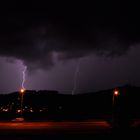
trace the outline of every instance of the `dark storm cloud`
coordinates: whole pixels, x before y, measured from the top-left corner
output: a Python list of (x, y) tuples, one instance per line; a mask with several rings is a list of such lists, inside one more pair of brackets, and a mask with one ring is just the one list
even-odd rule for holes
[(130, 16), (127, 9), (123, 10), (115, 4), (111, 9), (107, 9), (110, 7), (98, 7), (93, 11), (94, 7), (84, 10), (86, 9), (70, 10), (60, 12), (56, 10), (49, 11), (41, 11), (41, 8), (37, 11), (31, 8), (27, 9), (15, 9), (15, 11), (2, 11), (0, 16), (1, 20), (0, 27), (0, 55), (14, 58), (23, 60), (30, 70), (31, 69), (43, 68), (45, 69), (49, 68), (53, 66), (54, 60), (54, 55), (56, 52), (59, 59), (66, 59), (79, 58), (87, 55), (94, 54), (110, 56), (115, 56), (122, 55), (128, 50), (130, 46), (135, 45), (139, 43), (140, 33), (139, 22), (134, 16)]

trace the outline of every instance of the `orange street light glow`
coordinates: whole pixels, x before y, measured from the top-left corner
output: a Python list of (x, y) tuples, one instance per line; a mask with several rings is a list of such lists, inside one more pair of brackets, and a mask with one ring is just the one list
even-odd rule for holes
[(26, 90), (22, 88), (20, 91), (22, 93), (26, 92), (24, 91)]
[(114, 92), (114, 96), (115, 94), (116, 96), (120, 94), (119, 93), (118, 90), (115, 90)]

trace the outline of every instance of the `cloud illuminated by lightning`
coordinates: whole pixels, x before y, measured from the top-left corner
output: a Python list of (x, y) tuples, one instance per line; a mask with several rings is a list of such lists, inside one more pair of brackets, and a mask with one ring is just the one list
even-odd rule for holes
[(26, 74), (27, 66), (24, 66), (24, 68), (22, 72), (22, 89), (25, 89), (24, 84), (26, 80)]

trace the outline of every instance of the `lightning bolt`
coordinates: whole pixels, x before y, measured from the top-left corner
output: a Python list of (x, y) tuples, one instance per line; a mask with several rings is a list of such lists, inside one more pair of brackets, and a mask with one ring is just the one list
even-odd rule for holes
[(23, 90), (24, 88), (25, 90), (24, 84), (26, 80), (26, 74), (27, 66), (24, 66), (24, 68), (22, 72), (22, 86), (21, 84)]
[(72, 95), (74, 95), (75, 92), (77, 87), (77, 81), (79, 70), (80, 62), (80, 58), (77, 63), (75, 72), (74, 77), (74, 86), (72, 91)]

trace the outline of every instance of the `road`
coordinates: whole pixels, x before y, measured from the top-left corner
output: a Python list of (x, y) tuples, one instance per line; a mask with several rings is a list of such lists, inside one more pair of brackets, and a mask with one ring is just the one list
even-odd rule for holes
[[(91, 139), (91, 137), (99, 136), (105, 138), (109, 138), (105, 136), (112, 136), (112, 128), (110, 124), (106, 121), (102, 120), (99, 121), (95, 120), (91, 120), (89, 121), (83, 121), (79, 122), (69, 121), (56, 122), (50, 121), (38, 121), (30, 122), (26, 121), (20, 122), (11, 122), (13, 121), (5, 122), (0, 122), (0, 139), (11, 139), (9, 140), (15, 139), (13, 140), (20, 139), (30, 139), (30, 140), (35, 138), (38, 137), (46, 136), (52, 139), (52, 137), (57, 139), (61, 136), (67, 136), (67, 138), (73, 138), (77, 135), (80, 139), (85, 137), (86, 140), (88, 135)], [(117, 135), (118, 137), (118, 132)]]
[(63, 132), (68, 133), (83, 133), (98, 132), (100, 131), (109, 133), (111, 129), (111, 126), (105, 121), (90, 121), (76, 122), (72, 121), (54, 122), (43, 122), (45, 121), (37, 122), (29, 122), (23, 121), (25, 122), (0, 122), (0, 132), (4, 131), (5, 130), (9, 130), (10, 132), (15, 131), (16, 131), (16, 133), (20, 132), (24, 130), (24, 132), (29, 133), (30, 133), (31, 130), (33, 132), (37, 131), (39, 133), (55, 133), (59, 132), (59, 133)]

